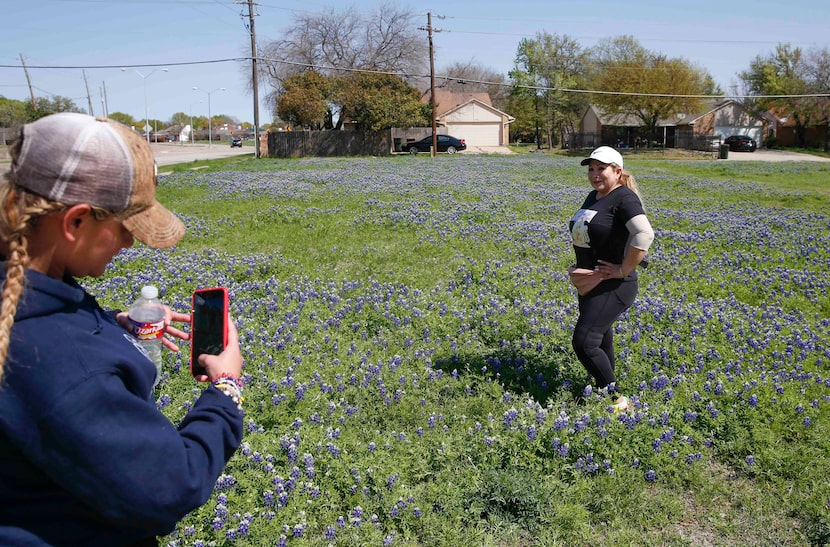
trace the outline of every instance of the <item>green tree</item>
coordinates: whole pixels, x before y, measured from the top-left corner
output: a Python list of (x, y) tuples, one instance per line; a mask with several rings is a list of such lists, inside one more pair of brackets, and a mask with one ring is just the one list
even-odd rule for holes
[(8, 99), (0, 96), (0, 126), (7, 127), (13, 127), (27, 123), (54, 113), (65, 112), (72, 112), (85, 113), (86, 111), (77, 106), (71, 99), (59, 96), (47, 97), (39, 97), (35, 99), (36, 108), (32, 106), (31, 102)]
[(515, 117), (515, 121), (510, 124), (509, 128), (511, 141), (516, 142), (520, 141), (525, 142), (535, 142), (536, 136), (537, 121), (536, 108), (536, 98), (535, 94), (529, 93), (523, 88), (513, 87), (510, 94), (507, 96), (503, 110)]
[[(774, 52), (765, 56), (759, 55), (752, 61), (748, 70), (741, 72), (739, 76), (748, 92), (761, 96), (756, 102), (759, 108), (765, 110), (775, 110), (794, 119), (797, 145), (805, 147), (806, 128), (819, 122), (827, 124), (830, 113), (830, 100), (827, 95), (830, 91), (830, 53), (827, 49), (810, 51), (807, 55), (798, 47), (793, 48), (788, 44), (778, 44)], [(802, 96), (821, 93), (825, 96)]]
[(190, 124), (190, 118), (189, 114), (182, 112), (177, 112), (172, 115), (171, 120), (174, 125), (182, 126), (182, 127), (186, 126)]
[(205, 116), (194, 116), (192, 119), (192, 125), (194, 130), (207, 130), (209, 126), (208, 122), (208, 118)]
[(32, 121), (54, 113), (67, 112), (86, 113), (86, 111), (75, 104), (73, 100), (69, 98), (55, 95), (51, 98), (43, 97), (38, 97), (35, 102), (38, 108), (32, 110), (30, 103), (26, 103), (30, 109), (29, 114), (29, 120)]
[(331, 117), (329, 102), (332, 92), (332, 87), (328, 78), (313, 70), (309, 70), (303, 73), (293, 75), (286, 80), (283, 85), (284, 90), (277, 99), (277, 114), (280, 118), (297, 127), (308, 127), (314, 129), (322, 129), (326, 123), (331, 124)]
[(138, 124), (143, 124), (143, 119), (138, 122), (129, 114), (124, 113), (120, 112), (110, 112), (108, 115), (109, 119), (111, 119), (132, 127), (136, 126)]
[(31, 107), (30, 103), (12, 99), (8, 99), (0, 95), (0, 127), (15, 128), (27, 122)]
[(624, 114), (634, 116), (641, 121), (646, 133), (653, 138), (659, 121), (679, 113), (699, 111), (703, 99), (696, 97), (712, 91), (714, 81), (704, 69), (696, 67), (682, 58), (669, 58), (664, 55), (648, 51), (629, 35), (601, 41), (592, 52), (592, 60), (595, 67), (591, 76), (592, 89), (614, 93), (593, 95), (593, 101), (612, 114)]
[(513, 104), (525, 111), (532, 107), (534, 124), (537, 132), (536, 139), (541, 142), (540, 130), (546, 132), (546, 141), (552, 145), (563, 142), (568, 134), (572, 133), (580, 115), (586, 103), (583, 97), (568, 90), (580, 87), (585, 70), (585, 54), (578, 42), (573, 38), (541, 32), (532, 39), (524, 39), (520, 41), (514, 63), (514, 67), (509, 74), (513, 84)]
[(345, 120), (359, 124), (361, 128), (368, 130), (377, 130), (394, 127), (405, 128), (430, 124), (430, 105), (421, 102), (420, 93), (397, 76), (393, 75), (373, 73), (353, 73), (337, 80), (334, 99), (340, 106), (339, 126)]

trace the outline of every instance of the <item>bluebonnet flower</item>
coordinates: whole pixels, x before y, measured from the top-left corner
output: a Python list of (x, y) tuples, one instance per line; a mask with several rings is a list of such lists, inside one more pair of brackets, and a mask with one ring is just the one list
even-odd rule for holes
[(215, 485), (215, 489), (219, 491), (229, 490), (234, 488), (236, 484), (236, 480), (233, 476), (225, 474), (221, 474), (218, 478)]
[(661, 449), (662, 444), (663, 444), (662, 440), (658, 438), (653, 441), (652, 444), (653, 451), (656, 453), (659, 453)]

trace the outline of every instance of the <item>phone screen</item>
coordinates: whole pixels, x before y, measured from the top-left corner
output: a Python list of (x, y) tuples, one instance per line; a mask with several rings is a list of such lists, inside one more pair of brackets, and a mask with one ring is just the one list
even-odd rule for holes
[(227, 290), (222, 288), (197, 290), (193, 294), (193, 313), (191, 329), (191, 371), (194, 376), (206, 374), (206, 370), (198, 364), (198, 355), (205, 354), (217, 355), (223, 351), (227, 342), (227, 319), (228, 309)]

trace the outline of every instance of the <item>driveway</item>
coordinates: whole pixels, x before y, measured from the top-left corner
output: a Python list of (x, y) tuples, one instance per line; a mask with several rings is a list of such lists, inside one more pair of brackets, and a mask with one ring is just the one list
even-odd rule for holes
[(515, 153), (506, 146), (482, 146), (468, 145), (467, 149), (461, 153), (491, 154), (511, 154)]
[(801, 153), (780, 150), (768, 149), (759, 149), (754, 152), (736, 152), (730, 151), (726, 161), (753, 161), (776, 162), (801, 161), (826, 162), (830, 162), (830, 158)]

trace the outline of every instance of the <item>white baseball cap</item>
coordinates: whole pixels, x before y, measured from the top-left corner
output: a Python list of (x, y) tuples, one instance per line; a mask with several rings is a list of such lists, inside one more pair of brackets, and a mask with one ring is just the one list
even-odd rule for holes
[(602, 146), (595, 149), (588, 158), (582, 160), (581, 165), (585, 166), (589, 164), (592, 159), (604, 164), (614, 164), (623, 169), (623, 160), (621, 154), (613, 148), (608, 146)]

